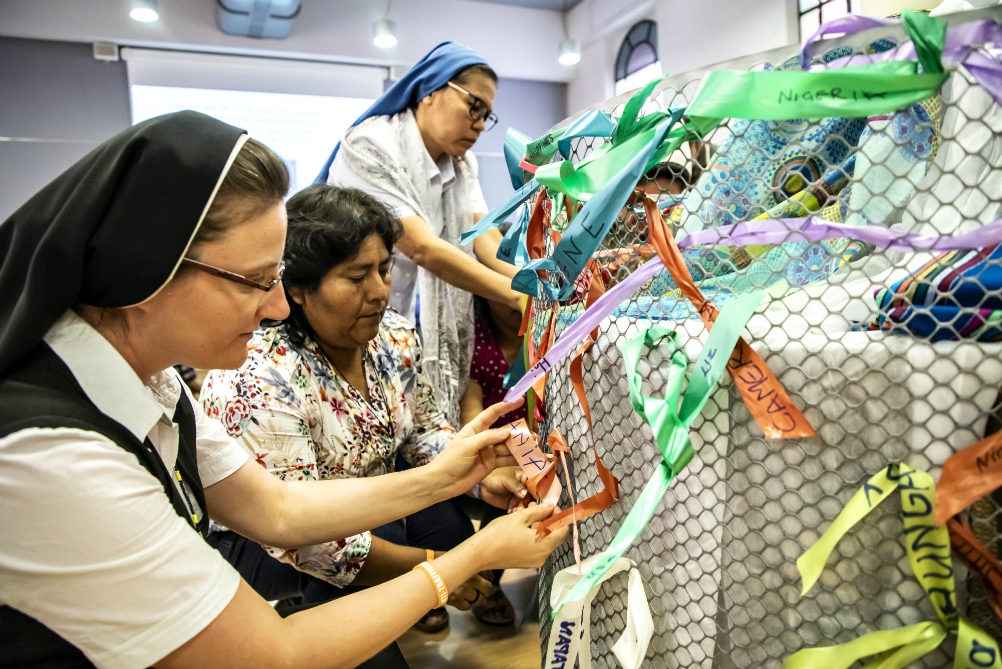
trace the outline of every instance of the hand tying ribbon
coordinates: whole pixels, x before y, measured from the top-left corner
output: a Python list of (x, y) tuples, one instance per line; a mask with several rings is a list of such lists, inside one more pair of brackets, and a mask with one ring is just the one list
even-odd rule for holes
[[(590, 611), (592, 602), (602, 582), (623, 571), (629, 570), (626, 628), (611, 649), (624, 669), (639, 669), (643, 661), (654, 630), (653, 621), (640, 574), (631, 561), (625, 558), (618, 558), (600, 580), (595, 583), (582, 599), (563, 608), (552, 624), (544, 667), (548, 669), (573, 669), (576, 660), (580, 669), (591, 669)], [(551, 606), (556, 607), (561, 599), (578, 584), (581, 578), (571, 566), (554, 575), (550, 598)], [(585, 561), (582, 567), (590, 572), (599, 556), (594, 556)]]
[[(554, 455), (543, 452), (539, 447), (538, 438), (528, 427), (525, 420), (519, 419), (509, 424), (511, 432), (506, 444), (527, 478), (526, 487), (533, 498), (555, 506), (560, 497), (562, 487), (556, 476)], [(531, 500), (524, 498), (515, 502), (512, 506), (527, 505)]]
[(906, 549), (913, 572), (932, 603), (940, 620), (920, 623), (898, 629), (874, 631), (845, 644), (798, 651), (784, 662), (784, 669), (845, 669), (861, 658), (873, 656), (866, 668), (901, 669), (936, 648), (950, 632), (958, 635), (954, 669), (973, 669), (978, 666), (1002, 669), (1002, 661), (997, 644), (991, 636), (958, 614), (949, 532), (945, 526), (935, 526), (936, 487), (931, 475), (898, 463), (890, 465), (871, 477), (853, 497), (821, 538), (796, 561), (803, 580), (802, 594), (806, 594), (819, 578), (833, 549), (846, 532), (896, 489), (900, 488)]
[[(708, 399), (727, 363), (728, 357), (746, 324), (764, 297), (764, 292), (737, 297), (724, 305), (717, 320), (717, 325), (710, 333), (697, 361), (684, 396), (681, 392), (687, 364), (686, 355), (680, 350), (677, 334), (658, 325), (651, 325), (621, 344), (621, 348), (633, 407), (651, 427), (662, 457), (652, 479), (648, 482), (611, 543), (581, 580), (554, 608), (554, 617), (567, 602), (581, 601), (634, 542), (649, 522), (671, 483), (694, 456), (688, 432), (691, 424)], [(644, 396), (641, 391), (641, 380), (637, 368), (644, 348), (654, 346), (666, 340), (675, 349), (671, 357), (671, 370), (666, 381), (666, 393), (663, 399)]]

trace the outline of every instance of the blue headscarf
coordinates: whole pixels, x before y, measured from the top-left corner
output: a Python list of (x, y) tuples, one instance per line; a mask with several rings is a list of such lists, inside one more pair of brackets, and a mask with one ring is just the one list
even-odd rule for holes
[[(443, 42), (430, 51), (366, 110), (350, 127), (354, 127), (370, 117), (396, 114), (416, 104), (422, 99), (444, 86), (458, 73), (473, 65), (486, 64), (486, 60), (479, 54), (468, 47), (454, 42)], [(314, 183), (318, 184), (327, 182), (330, 169), (340, 146), (338, 142)]]

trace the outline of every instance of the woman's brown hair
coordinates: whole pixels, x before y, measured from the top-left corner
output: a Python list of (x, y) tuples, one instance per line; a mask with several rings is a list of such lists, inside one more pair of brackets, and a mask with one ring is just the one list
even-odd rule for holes
[(271, 149), (251, 137), (243, 145), (226, 175), (193, 241), (193, 245), (214, 241), (224, 236), (229, 229), (263, 213), (270, 208), (282, 202), (289, 190), (289, 174), (285, 164)]

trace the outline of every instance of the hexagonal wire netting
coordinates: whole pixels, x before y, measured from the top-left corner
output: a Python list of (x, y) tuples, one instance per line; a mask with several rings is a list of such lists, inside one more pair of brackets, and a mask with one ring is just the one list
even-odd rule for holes
[[(840, 541), (818, 584), (803, 598), (795, 560), (820, 537), (865, 479), (890, 463), (902, 461), (938, 476), (946, 458), (992, 431), (1002, 373), (1002, 345), (956, 336), (956, 324), (946, 323), (949, 342), (910, 333), (912, 313), (900, 317), (891, 330), (870, 328), (878, 314), (871, 296), (925, 265), (936, 269), (952, 259), (931, 253), (893, 253), (843, 239), (823, 243), (789, 242), (760, 254), (702, 252), (694, 263), (705, 296), (720, 305), (734, 293), (769, 287), (771, 300), (748, 324), (743, 337), (759, 352), (817, 431), (816, 439), (766, 440), (726, 374), (690, 432), (696, 456), (671, 487), (648, 527), (628, 553), (645, 580), (656, 629), (644, 667), (777, 667), (797, 649), (850, 641), (866, 632), (936, 619), (928, 597), (914, 578), (904, 549), (899, 497), (887, 499)], [(882, 118), (776, 122), (730, 121), (677, 161), (685, 161), (683, 202), (665, 217), (676, 232), (747, 220), (766, 212), (781, 212), (793, 193), (807, 189), (818, 196), (809, 211), (820, 217), (857, 225), (888, 225), (925, 234), (955, 235), (996, 219), (1002, 197), (1002, 112), (963, 69), (952, 75), (939, 96)], [(599, 341), (584, 355), (584, 376), (599, 454), (620, 481), (621, 499), (609, 509), (580, 523), (582, 554), (587, 557), (607, 547), (660, 459), (650, 428), (631, 408), (619, 345), (646, 318), (675, 327), (691, 366), (708, 334), (690, 304), (672, 293), (673, 285), (662, 272), (601, 324)], [(583, 413), (574, 393), (565, 361), (549, 373), (542, 436), (559, 427), (572, 445), (572, 482), (578, 500), (601, 491)], [(608, 278), (621, 279), (648, 258), (644, 212), (624, 210), (596, 254)], [(593, 662), (601, 668), (618, 666), (610, 650), (626, 624), (626, 573), (604, 582), (591, 610)], [(1000, 639), (1002, 624), (987, 607), (980, 579), (955, 560), (960, 611)], [(811, 60), (882, 51), (905, 37), (890, 27), (823, 42)], [(973, 530), (989, 549), (998, 555), (1002, 497), (988, 497), (968, 510)], [(550, 626), (549, 588), (555, 572), (574, 563), (569, 541), (553, 555), (540, 574), (541, 640), (545, 650)], [(702, 71), (667, 78), (647, 108), (684, 105), (696, 91)], [(671, 352), (664, 343), (641, 362), (646, 394), (662, 396)], [(786, 67), (799, 63), (794, 46), (716, 66), (728, 69)], [(919, 662), (922, 667), (946, 667), (953, 661), (953, 638)], [(570, 159), (578, 161), (605, 140), (577, 139)], [(553, 305), (537, 301), (534, 337), (538, 340)], [(558, 335), (581, 311), (581, 305), (559, 310)], [(1002, 20), (1002, 10), (951, 16), (951, 25), (982, 16)], [(628, 93), (596, 107), (619, 115)], [(982, 307), (1001, 309), (997, 290), (987, 292)], [(663, 177), (648, 188), (677, 190)]]

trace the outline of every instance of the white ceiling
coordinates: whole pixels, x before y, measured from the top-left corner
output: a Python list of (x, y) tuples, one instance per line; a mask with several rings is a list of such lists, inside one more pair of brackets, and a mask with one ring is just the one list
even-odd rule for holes
[(546, 0), (505, 0), (511, 4), (464, 0), (400, 0), (392, 4), (389, 17), (396, 22), (399, 44), (392, 49), (379, 49), (372, 44), (372, 23), (383, 16), (386, 5), (368, 0), (306, 0), (287, 40), (272, 40), (224, 35), (215, 24), (215, 3), (211, 0), (159, 0), (160, 20), (153, 23), (140, 23), (129, 19), (125, 0), (0, 0), (0, 35), (16, 37), (82, 42), (109, 41), (122, 45), (288, 58), (310, 59), (408, 68), (438, 43), (451, 39), (478, 49), (501, 77), (560, 82), (570, 81), (577, 69), (561, 66), (557, 60), (562, 32), (562, 13), (527, 5), (542, 5)]
[(495, 4), (499, 4), (554, 11), (563, 11), (572, 9), (581, 3), (584, 0), (472, 0), (478, 2), (483, 2)]

